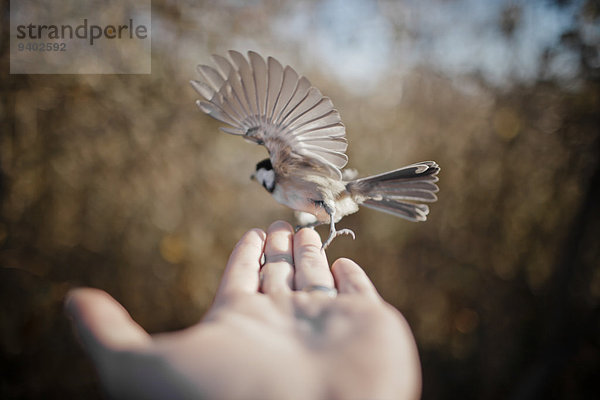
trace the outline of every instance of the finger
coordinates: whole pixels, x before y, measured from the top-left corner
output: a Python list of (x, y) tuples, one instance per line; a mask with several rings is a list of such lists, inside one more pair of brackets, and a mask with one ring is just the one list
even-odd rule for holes
[(65, 304), (65, 311), (72, 320), (77, 333), (87, 351), (93, 356), (98, 356), (107, 350), (137, 350), (149, 347), (152, 340), (148, 333), (135, 322), (121, 304), (104, 291), (90, 288), (79, 288), (71, 291), (67, 294)]
[(304, 290), (314, 285), (334, 287), (334, 280), (329, 267), (325, 253), (321, 249), (321, 241), (319, 235), (315, 230), (305, 228), (296, 233), (293, 240), (294, 250), (294, 257), (296, 270), (295, 277), (295, 288), (298, 290)]
[(293, 247), (292, 242), (294, 230), (289, 223), (281, 221), (276, 221), (268, 228), (264, 254), (265, 256), (265, 263), (261, 270), (261, 291), (266, 294), (270, 294), (291, 292), (293, 281), (294, 270)]
[(217, 294), (217, 298), (227, 293), (237, 292), (240, 293), (256, 293), (259, 287), (259, 279), (260, 259), (263, 251), (266, 234), (261, 230), (257, 229), (253, 229), (244, 234), (240, 240), (236, 245), (230, 257), (222, 278), (220, 286)]
[(340, 258), (333, 263), (332, 270), (338, 291), (341, 294), (357, 294), (375, 298), (379, 297), (375, 287), (362, 268), (353, 261), (345, 258)]

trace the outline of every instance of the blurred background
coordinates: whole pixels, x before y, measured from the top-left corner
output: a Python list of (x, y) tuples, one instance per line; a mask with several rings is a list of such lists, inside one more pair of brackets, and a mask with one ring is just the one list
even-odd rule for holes
[(414, 331), (422, 360), (425, 399), (598, 399), (600, 362), (600, 172), (600, 3), (596, 0), (426, 0), (224, 1), (152, 0), (152, 73), (148, 75), (9, 75), (9, 1), (3, 0), (0, 46), (1, 84), (0, 127), (0, 399), (102, 398), (96, 375), (72, 334), (62, 310), (63, 297), (70, 288), (84, 285), (104, 289), (121, 302), (141, 325), (151, 333), (181, 329), (197, 322), (209, 307), (228, 256), (239, 237), (251, 227), (267, 228), (276, 218), (293, 222), (293, 212), (279, 205), (248, 177), (257, 162), (266, 156), (264, 149), (218, 131), (220, 124), (197, 110), (189, 80), (197, 77), (195, 66), (231, 49), (271, 55), (293, 67), (333, 100), (347, 126), (349, 165), (365, 176), (431, 158), (441, 164), (439, 201), (432, 205), (428, 222), (415, 224), (366, 209), (344, 219), (339, 226), (354, 229), (357, 239), (338, 238), (327, 252), (331, 261), (345, 255), (362, 265), (385, 299), (404, 313)]

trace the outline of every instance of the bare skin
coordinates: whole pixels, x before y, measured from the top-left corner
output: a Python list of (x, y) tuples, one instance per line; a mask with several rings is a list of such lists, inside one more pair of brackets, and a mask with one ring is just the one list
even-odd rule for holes
[[(105, 292), (90, 288), (76, 289), (67, 296), (66, 309), (85, 348), (96, 365), (102, 382), (109, 395), (118, 398), (176, 399), (181, 398), (238, 399), (415, 399), (419, 397), (421, 385), (419, 358), (411, 331), (401, 314), (382, 299), (362, 269), (350, 259), (338, 259), (330, 269), (318, 234), (309, 228), (295, 234), (291, 226), (284, 222), (274, 222), (266, 232), (257, 229), (246, 232), (232, 252), (213, 305), (201, 322), (182, 331), (151, 336), (132, 320), (124, 308)], [(337, 298), (321, 290), (306, 291), (312, 284), (338, 288)], [(267, 261), (261, 268), (262, 254)]]

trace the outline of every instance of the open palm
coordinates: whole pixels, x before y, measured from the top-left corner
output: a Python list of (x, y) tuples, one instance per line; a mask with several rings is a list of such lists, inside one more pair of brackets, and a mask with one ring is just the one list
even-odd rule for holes
[[(150, 336), (130, 318), (126, 311), (106, 293), (93, 289), (76, 289), (69, 297), (67, 304), (85, 348), (91, 353), (105, 387), (112, 396), (120, 398), (301, 399), (357, 399), (418, 398), (420, 390), (420, 370), (417, 352), (410, 329), (400, 314), (380, 298), (370, 280), (358, 265), (347, 259), (338, 259), (330, 269), (317, 232), (306, 228), (295, 234), (287, 222), (275, 222), (267, 231), (251, 230), (244, 235), (232, 253), (213, 305), (202, 322), (182, 331)], [(325, 291), (308, 289), (335, 286), (339, 293), (336, 297)]]

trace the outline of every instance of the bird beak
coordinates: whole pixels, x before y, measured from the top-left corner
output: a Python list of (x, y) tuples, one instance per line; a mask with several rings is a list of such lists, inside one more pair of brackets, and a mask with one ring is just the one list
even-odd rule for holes
[(256, 180), (256, 177), (254, 173), (252, 173), (250, 177), (251, 180)]

